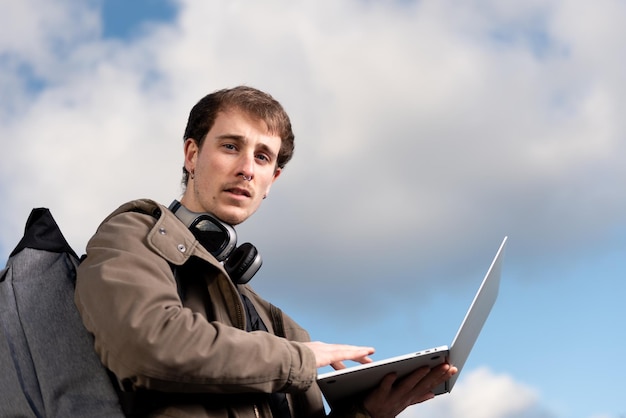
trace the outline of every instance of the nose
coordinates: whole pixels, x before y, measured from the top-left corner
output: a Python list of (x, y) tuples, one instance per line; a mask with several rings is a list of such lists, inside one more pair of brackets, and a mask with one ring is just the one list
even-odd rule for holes
[(242, 176), (244, 179), (249, 181), (253, 179), (254, 175), (254, 155), (242, 155), (239, 161), (239, 165), (237, 173), (237, 177)]

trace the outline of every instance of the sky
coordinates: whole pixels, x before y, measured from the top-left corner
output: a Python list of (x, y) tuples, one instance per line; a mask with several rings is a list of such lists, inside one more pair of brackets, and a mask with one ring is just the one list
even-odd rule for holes
[(253, 242), (262, 255), (265, 264), (250, 284), (308, 329), (314, 340), (375, 346), (375, 360), (450, 343), (504, 235), (509, 237), (499, 298), (452, 393), (405, 410), (404, 418), (616, 418), (626, 416), (623, 389), (625, 338), (626, 212), (626, 121), (617, 110), (626, 108), (625, 2), (617, 0), (468, 1), (450, 0), (268, 0), (263, 2), (171, 0), (0, 1), (0, 200), (0, 253), (5, 260), (18, 241), (31, 208), (49, 207), (71, 245), (80, 254), (101, 220), (124, 201), (147, 197), (167, 205), (181, 194), (182, 136), (189, 110), (202, 96), (218, 89), (244, 84), (267, 91), (283, 104), (292, 119), (297, 151), (256, 215), (237, 228), (239, 242)]

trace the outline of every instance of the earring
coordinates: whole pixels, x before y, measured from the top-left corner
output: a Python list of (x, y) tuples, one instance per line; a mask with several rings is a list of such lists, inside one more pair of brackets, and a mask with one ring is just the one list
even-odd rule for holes
[(192, 180), (195, 178), (195, 170), (192, 169), (190, 173), (190, 176)]

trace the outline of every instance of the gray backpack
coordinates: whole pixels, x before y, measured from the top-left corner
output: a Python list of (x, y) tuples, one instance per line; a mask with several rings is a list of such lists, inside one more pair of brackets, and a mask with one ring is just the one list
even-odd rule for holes
[(74, 291), (76, 268), (79, 262), (77, 255), (68, 244), (48, 209), (40, 208), (32, 210), (27, 222), (24, 236), (10, 255), (6, 267), (0, 274), (0, 417), (123, 417), (116, 392), (106, 372), (93, 348), (93, 339), (84, 327), (74, 304)]

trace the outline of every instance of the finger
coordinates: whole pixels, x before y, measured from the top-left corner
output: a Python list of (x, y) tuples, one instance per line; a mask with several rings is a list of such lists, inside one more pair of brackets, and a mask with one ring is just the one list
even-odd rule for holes
[(439, 383), (447, 380), (451, 377), (457, 372), (457, 368), (452, 366), (448, 364), (442, 364), (433, 370), (433, 378)]
[(449, 370), (453, 369), (447, 364), (443, 364), (434, 368), (424, 377), (415, 385), (415, 389), (419, 391), (432, 391), (438, 386), (449, 379), (452, 375)]
[(356, 361), (362, 363), (368, 363), (372, 361), (369, 355), (374, 354), (374, 349), (371, 347), (366, 347), (352, 346), (342, 345), (336, 347), (336, 350), (334, 354), (335, 360), (351, 360)]
[(345, 369), (346, 367), (344, 363), (340, 361), (338, 361), (330, 364), (333, 369), (338, 370)]
[(369, 356), (365, 356), (360, 358), (354, 359), (354, 361), (356, 361), (362, 364), (365, 364), (373, 362), (373, 361)]
[(435, 396), (436, 395), (432, 392), (428, 392), (424, 394), (415, 398), (411, 401), (411, 405), (418, 404), (416, 403), (421, 403), (434, 398)]
[(398, 377), (396, 373), (391, 373), (384, 376), (379, 385), (379, 387), (387, 392), (391, 392), (393, 386), (397, 380), (397, 376)]
[[(449, 378), (446, 373), (450, 366), (445, 365), (445, 367), (439, 366), (432, 369), (425, 367), (418, 369), (402, 380), (396, 385), (398, 392), (403, 393), (408, 402), (407, 406), (423, 402), (431, 399), (435, 397), (434, 390), (437, 386)], [(442, 374), (442, 370), (445, 370)]]
[(401, 380), (398, 385), (397, 385), (399, 389), (406, 391), (412, 391), (416, 386), (424, 381), (424, 379), (432, 373), (432, 371), (429, 367), (425, 366), (416, 370)]
[(356, 346), (342, 346), (345, 352), (347, 353), (351, 353), (351, 359), (362, 358), (364, 358), (368, 356), (373, 354), (376, 350), (372, 347)]

